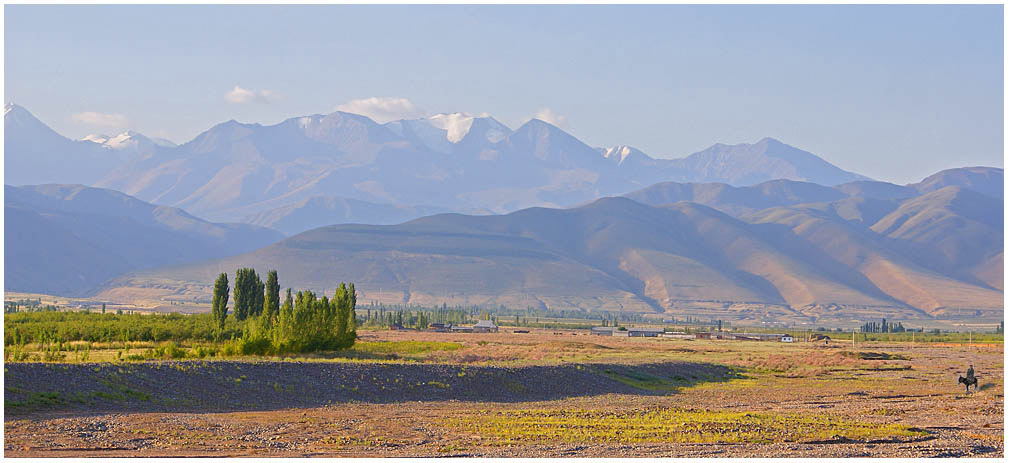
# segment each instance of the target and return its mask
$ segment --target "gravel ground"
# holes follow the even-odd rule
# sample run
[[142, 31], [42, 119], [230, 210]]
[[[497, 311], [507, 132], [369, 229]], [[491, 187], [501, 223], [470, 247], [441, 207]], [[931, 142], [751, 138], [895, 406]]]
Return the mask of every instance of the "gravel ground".
[[613, 393], [649, 393], [613, 379], [611, 375], [632, 374], [631, 370], [668, 379], [675, 376], [691, 382], [726, 380], [734, 375], [728, 367], [705, 363], [672, 362], [631, 366], [602, 364], [512, 367], [467, 366], [440, 364], [387, 364], [367, 363], [186, 361], [124, 364], [71, 364], [15, 363], [5, 365], [5, 413], [12, 416], [44, 410], [91, 414], [109, 411], [215, 412], [246, 410], [267, 410], [355, 402], [382, 403], [459, 400], [469, 401], [517, 402], [538, 401]]
[[[590, 363], [506, 368], [444, 364], [392, 364], [313, 362], [173, 362], [112, 365], [6, 364], [5, 369], [5, 457], [154, 456], [323, 456], [618, 457], [1004, 457], [1003, 352], [998, 348], [874, 346], [872, 350], [897, 354], [904, 359], [884, 362], [889, 368], [829, 369], [798, 375], [750, 370], [742, 381], [732, 369], [715, 363], [666, 361], [641, 364]], [[862, 423], [899, 424], [927, 431], [928, 436], [867, 442], [842, 441], [728, 444], [627, 443], [613, 442], [570, 443], [535, 440], [510, 444], [451, 426], [449, 418], [482, 410], [520, 409], [609, 410], [650, 409], [661, 407], [785, 414], [819, 414]], [[982, 388], [967, 395], [955, 381], [964, 364], [974, 364], [982, 378]], [[647, 377], [682, 378], [676, 391], [635, 387], [625, 379]], [[718, 353], [707, 349], [746, 349], [745, 344], [687, 343], [695, 351], [683, 354], [702, 358]], [[800, 357], [814, 359], [821, 351], [792, 346]], [[862, 366], [885, 365], [866, 361]]]

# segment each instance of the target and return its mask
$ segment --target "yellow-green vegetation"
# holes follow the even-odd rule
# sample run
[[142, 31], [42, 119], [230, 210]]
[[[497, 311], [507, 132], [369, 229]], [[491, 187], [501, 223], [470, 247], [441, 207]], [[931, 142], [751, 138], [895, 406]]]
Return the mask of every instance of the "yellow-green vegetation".
[[649, 374], [644, 372], [628, 370], [617, 372], [608, 369], [603, 371], [606, 376], [610, 378], [636, 388], [644, 390], [659, 391], [673, 391], [687, 384], [687, 379], [680, 377], [668, 379]]
[[[856, 334], [856, 343], [870, 341], [892, 343], [925, 343], [995, 343], [999, 344], [1004, 342], [1004, 334], [988, 332], [926, 332], [874, 333], [864, 333], [860, 332]], [[850, 333], [847, 337], [849, 343], [851, 338]], [[843, 342], [842, 338], [839, 342]]]
[[444, 420], [449, 426], [499, 440], [505, 444], [541, 441], [554, 441], [578, 443], [593, 442], [637, 443], [646, 442], [702, 443], [745, 443], [810, 442], [843, 440], [866, 441], [915, 438], [927, 435], [925, 431], [896, 424], [864, 424], [823, 415], [777, 414], [659, 408], [634, 410], [516, 410], [482, 411]]
[[353, 349], [357, 351], [380, 354], [400, 354], [404, 355], [419, 354], [436, 351], [453, 351], [463, 348], [462, 344], [454, 342], [412, 341], [389, 341], [387, 342], [359, 342], [354, 345]]
[[[269, 274], [268, 294], [264, 294], [264, 287], [252, 269], [242, 269], [245, 287], [236, 287], [236, 314], [229, 317], [227, 309], [227, 275], [222, 273], [215, 287], [215, 300], [212, 314], [187, 315], [177, 314], [150, 315], [113, 313], [48, 311], [6, 313], [4, 328], [5, 361], [29, 361], [60, 362], [65, 361], [84, 362], [92, 360], [92, 349], [100, 344], [121, 346], [113, 360], [204, 358], [209, 356], [270, 355], [340, 350], [352, 346], [357, 338], [353, 308], [357, 304], [353, 285], [340, 284], [331, 300], [324, 295], [319, 299], [312, 291], [299, 291], [294, 299], [289, 288], [283, 306], [279, 305], [279, 292], [274, 271]], [[136, 341], [149, 343], [148, 350], [142, 353], [129, 353]], [[185, 343], [192, 345], [191, 351], [179, 346]]]
[[91, 342], [170, 341], [211, 341], [217, 338], [227, 339], [241, 335], [247, 322], [239, 322], [231, 318], [223, 330], [214, 330], [210, 314], [185, 315], [181, 314], [127, 314], [88, 312], [54, 312], [30, 312], [8, 313], [4, 315], [4, 336], [5, 346], [46, 342], [60, 342], [87, 341]]

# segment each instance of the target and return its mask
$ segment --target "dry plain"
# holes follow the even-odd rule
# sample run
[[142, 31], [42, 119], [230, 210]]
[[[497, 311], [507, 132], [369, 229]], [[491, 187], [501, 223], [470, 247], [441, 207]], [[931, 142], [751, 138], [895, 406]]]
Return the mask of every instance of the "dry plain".
[[[8, 362], [5, 366], [5, 457], [120, 456], [446, 456], [631, 457], [677, 456], [744, 457], [927, 457], [960, 456], [1003, 457], [1003, 344], [857, 343], [791, 343], [588, 336], [584, 330], [535, 330], [525, 334], [506, 329], [496, 334], [465, 334], [404, 331], [363, 331], [352, 351], [295, 358], [65, 364]], [[981, 382], [979, 390], [965, 393], [956, 377], [973, 363]]]

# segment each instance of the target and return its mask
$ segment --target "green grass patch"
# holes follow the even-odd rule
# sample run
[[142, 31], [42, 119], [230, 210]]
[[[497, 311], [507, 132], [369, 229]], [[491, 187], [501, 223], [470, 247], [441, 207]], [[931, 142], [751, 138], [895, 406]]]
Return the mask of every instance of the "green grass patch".
[[631, 370], [615, 371], [608, 369], [603, 371], [604, 375], [614, 380], [642, 390], [657, 391], [674, 391], [687, 384], [685, 379], [681, 380], [683, 381], [664, 378], [639, 371]]
[[60, 405], [66, 402], [57, 392], [39, 392], [34, 391], [28, 392], [24, 400], [16, 401], [5, 400], [4, 405], [5, 409], [26, 409], [43, 408]]
[[909, 357], [904, 355], [881, 352], [861, 351], [843, 351], [842, 355], [846, 357], [862, 359], [863, 360], [909, 360]]
[[453, 351], [461, 349], [463, 345], [459, 343], [453, 342], [413, 341], [391, 341], [387, 342], [356, 342], [351, 350], [374, 354], [389, 354], [406, 355], [421, 354], [436, 351]]
[[524, 410], [482, 411], [444, 420], [448, 426], [474, 433], [506, 443], [524, 443], [537, 441], [578, 443], [595, 442], [630, 443], [659, 442], [690, 443], [756, 443], [850, 441], [879, 441], [914, 438], [928, 435], [923, 431], [897, 424], [864, 424], [823, 415], [773, 414], [661, 408], [638, 410]]

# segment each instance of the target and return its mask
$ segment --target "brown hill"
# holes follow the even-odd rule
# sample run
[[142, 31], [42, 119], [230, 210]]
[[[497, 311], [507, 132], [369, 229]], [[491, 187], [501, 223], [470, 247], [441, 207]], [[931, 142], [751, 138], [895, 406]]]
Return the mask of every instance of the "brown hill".
[[746, 217], [747, 220], [762, 224], [778, 224], [787, 226], [793, 235], [778, 233], [783, 241], [792, 242], [794, 237], [809, 245], [805, 252], [811, 253], [810, 258], [820, 257], [822, 265], [851, 269], [864, 277], [863, 282], [873, 285], [864, 290], [877, 290], [910, 306], [930, 312], [945, 307], [978, 307], [997, 308], [1002, 306], [1002, 293], [976, 281], [965, 281], [934, 270], [935, 266], [924, 266], [919, 263], [923, 258], [914, 259], [897, 251], [892, 240], [874, 233], [860, 225], [838, 215], [833, 204], [817, 204], [765, 210]]
[[[607, 198], [573, 209], [533, 208], [498, 216], [436, 215], [392, 226], [341, 225], [318, 228], [248, 254], [197, 264], [137, 272], [114, 280], [100, 289], [103, 297], [143, 294], [149, 297], [207, 298], [216, 273], [246, 266], [279, 270], [284, 286], [331, 291], [336, 281], [354, 281], [361, 292], [358, 300], [419, 304], [474, 304], [561, 309], [646, 311], [681, 311], [703, 306], [726, 311], [741, 304], [764, 305], [764, 313], [744, 316], [814, 320], [827, 316], [850, 321], [880, 314], [890, 317], [928, 317], [925, 312], [946, 307], [1001, 308], [1001, 291], [977, 280], [967, 281], [921, 265], [888, 246], [895, 239], [872, 232], [865, 223], [882, 213], [850, 198], [829, 203], [768, 209], [739, 220], [711, 208], [687, 201], [655, 208], [624, 198]], [[980, 263], [979, 272], [991, 271]]]
[[995, 260], [1000, 262], [1003, 249], [1003, 210], [1001, 201], [958, 186], [949, 186], [903, 202], [900, 207], [885, 216], [872, 226], [872, 230], [882, 235], [893, 239], [892, 247], [914, 257], [923, 265], [944, 273], [953, 274], [974, 284], [983, 281], [995, 288], [1001, 287], [1001, 274], [992, 269]]

